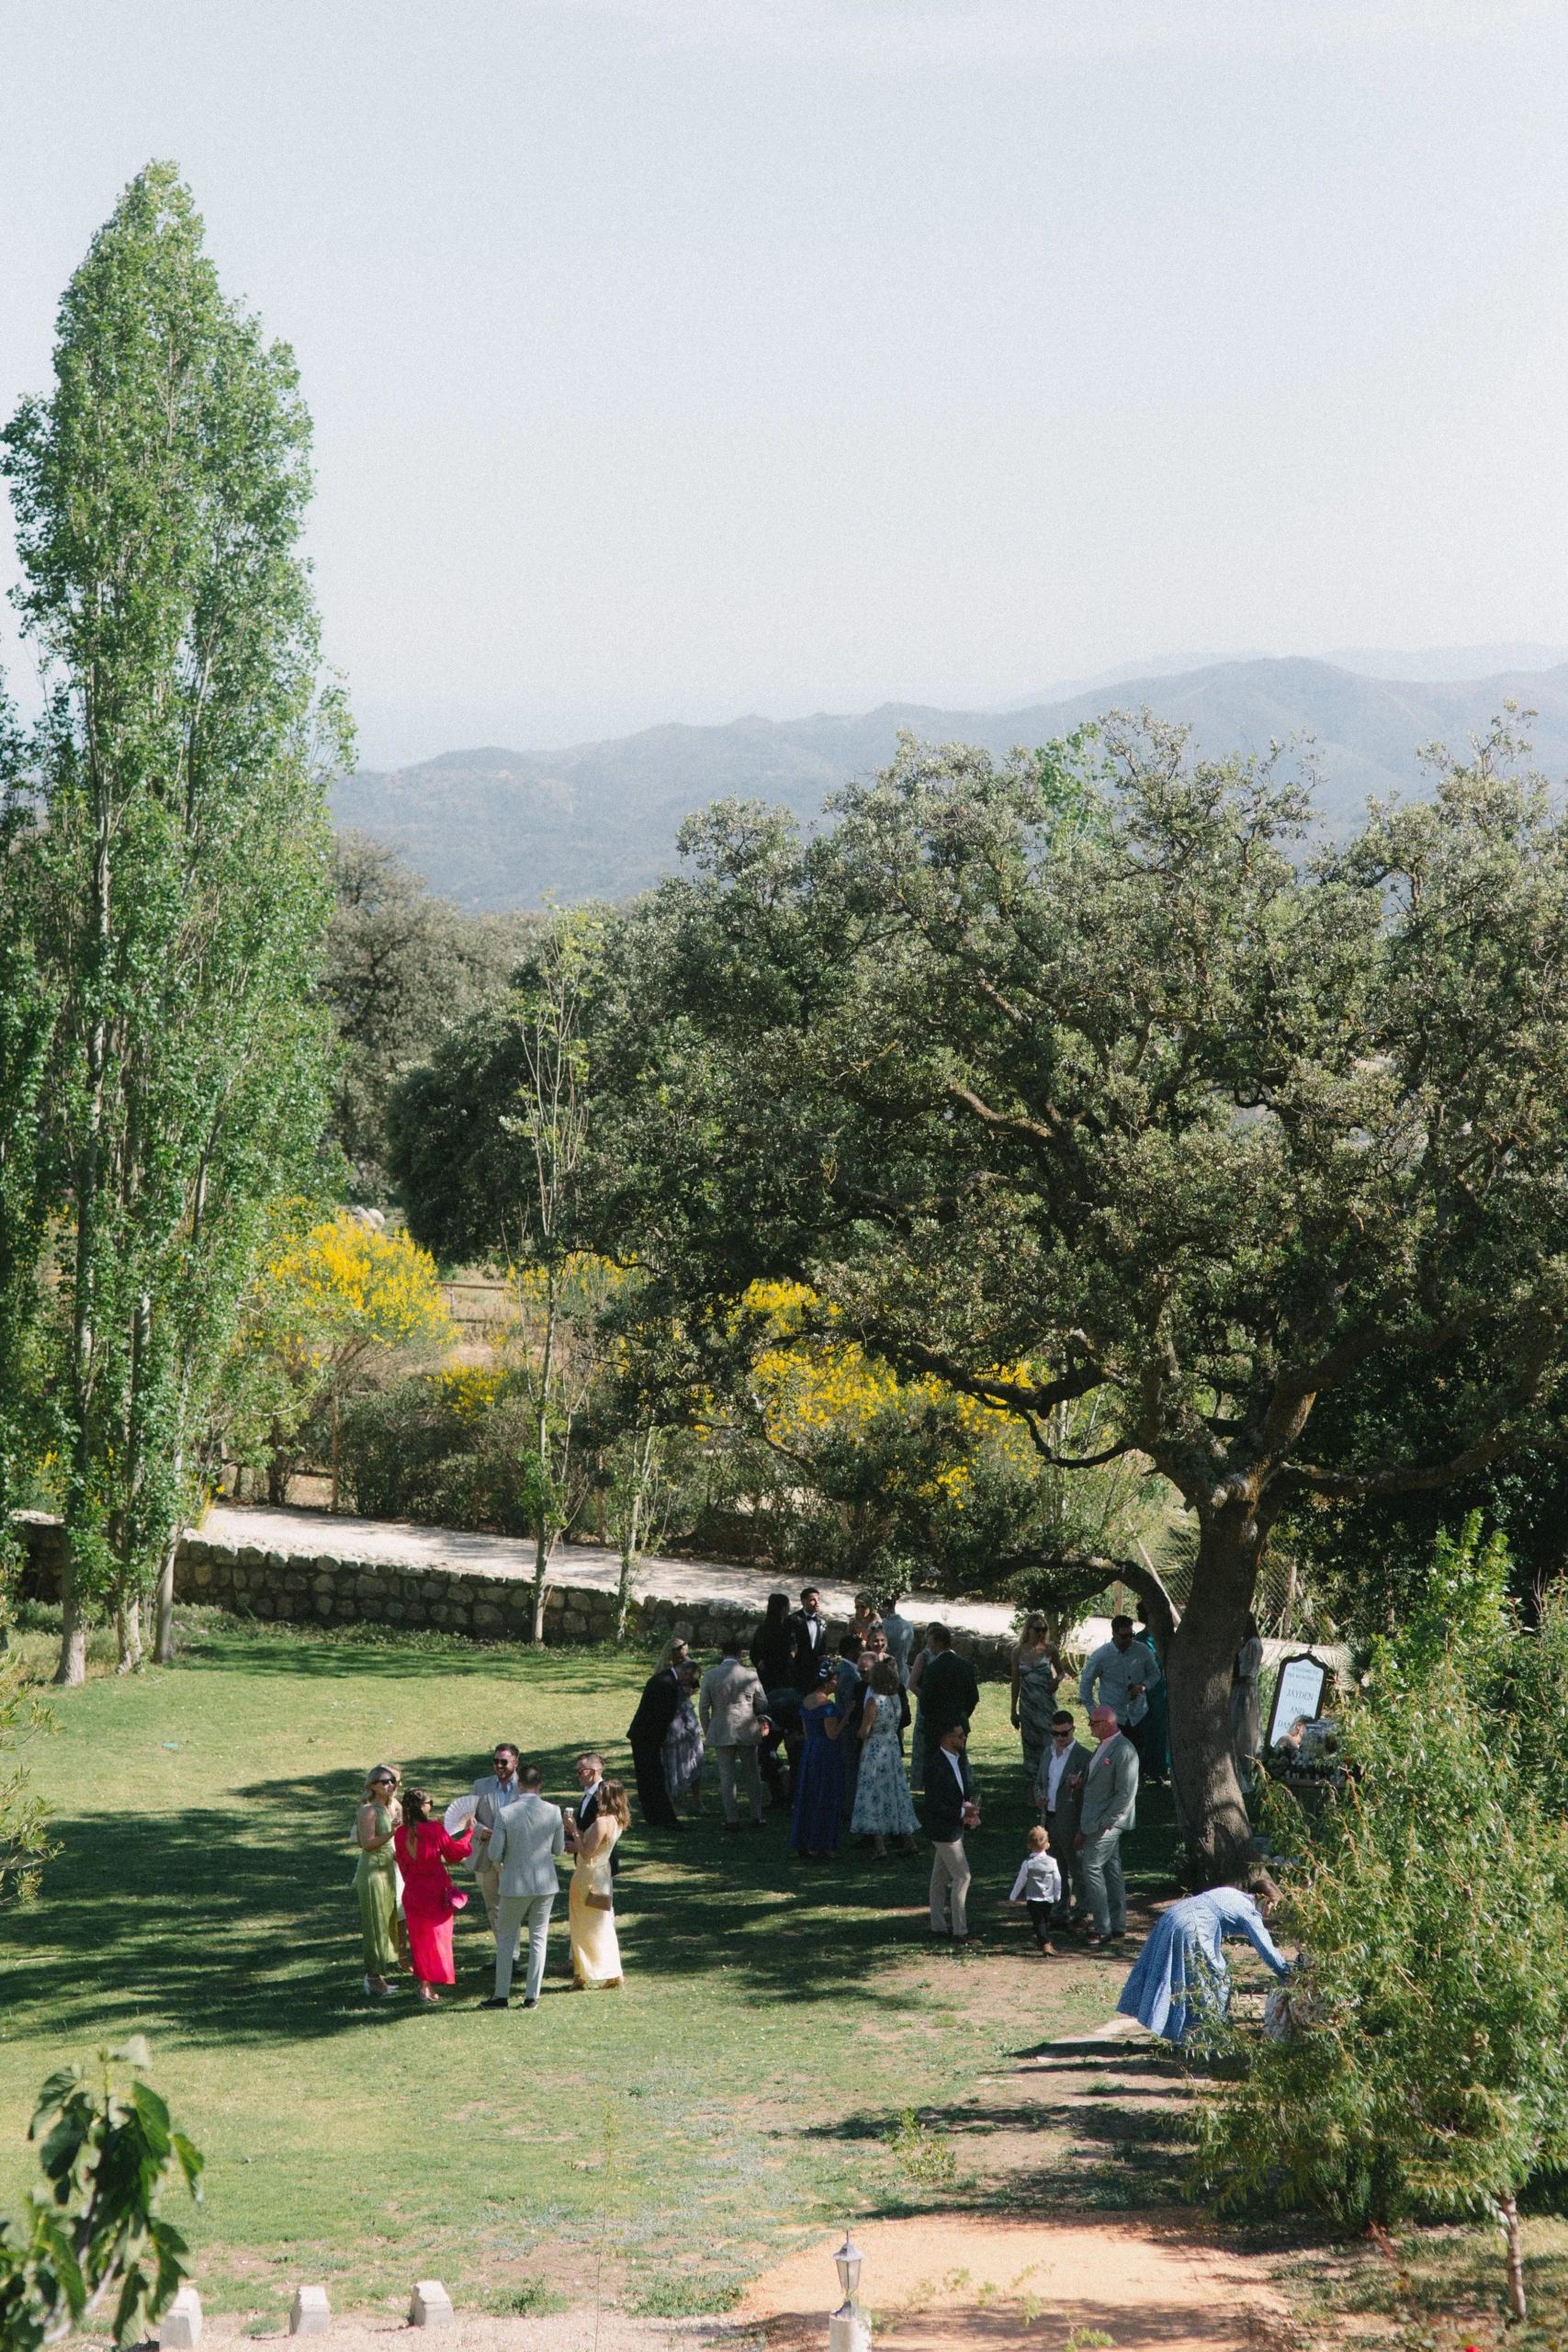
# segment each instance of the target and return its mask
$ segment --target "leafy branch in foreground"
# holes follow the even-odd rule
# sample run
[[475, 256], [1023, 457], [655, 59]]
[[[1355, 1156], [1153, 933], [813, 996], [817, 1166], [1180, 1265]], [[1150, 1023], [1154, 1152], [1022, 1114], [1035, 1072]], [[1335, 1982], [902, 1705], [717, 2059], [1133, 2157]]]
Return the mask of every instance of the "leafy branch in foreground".
[[198, 2203], [204, 2158], [185, 2135], [173, 2128], [165, 2101], [143, 2079], [118, 2091], [110, 2069], [119, 2060], [141, 2075], [152, 2064], [146, 2041], [136, 2035], [117, 2050], [98, 2052], [101, 2089], [75, 2064], [60, 2070], [43, 2084], [29, 2130], [47, 2184], [30, 2191], [25, 2222], [0, 2223], [0, 2346], [4, 2352], [37, 2352], [113, 2306], [112, 2333], [117, 2346], [139, 2341], [167, 2310], [186, 2273], [182, 2233], [157, 2215], [163, 2188], [176, 2170]]

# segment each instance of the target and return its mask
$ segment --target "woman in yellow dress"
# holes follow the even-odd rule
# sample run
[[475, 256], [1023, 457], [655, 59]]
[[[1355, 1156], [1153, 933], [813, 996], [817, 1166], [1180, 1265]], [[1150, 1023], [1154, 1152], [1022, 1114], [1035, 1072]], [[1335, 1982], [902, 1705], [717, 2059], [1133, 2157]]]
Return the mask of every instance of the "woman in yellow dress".
[[397, 1871], [392, 1840], [402, 1816], [396, 1796], [399, 1776], [391, 1766], [378, 1765], [367, 1778], [355, 1823], [355, 1842], [359, 1849], [355, 1883], [361, 1917], [366, 1994], [381, 1997], [391, 1992], [389, 1977], [400, 1968], [397, 1908], [398, 1896]]
[[576, 1860], [568, 1900], [574, 1989], [621, 1986], [622, 1966], [614, 1916], [614, 1895], [610, 1857], [618, 1838], [630, 1823], [629, 1803], [623, 1784], [606, 1778], [599, 1787], [595, 1817], [587, 1830], [570, 1839]]

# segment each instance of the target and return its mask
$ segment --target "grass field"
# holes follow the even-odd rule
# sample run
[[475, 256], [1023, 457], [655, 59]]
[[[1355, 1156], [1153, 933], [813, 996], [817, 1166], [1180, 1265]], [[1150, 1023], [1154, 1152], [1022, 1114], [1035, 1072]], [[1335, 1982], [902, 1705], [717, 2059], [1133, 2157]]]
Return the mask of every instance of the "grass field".
[[[1169, 2149], [1096, 2146], [1017, 2123], [1010, 2084], [1017, 2053], [1111, 2013], [1126, 1962], [1036, 1960], [1022, 1916], [1004, 1907], [1030, 1815], [1002, 1687], [985, 1688], [974, 1743], [987, 1825], [971, 1841], [978, 1950], [934, 1954], [924, 1924], [928, 1858], [804, 1867], [790, 1860], [782, 1815], [761, 1835], [725, 1838], [716, 1810], [680, 1838], [629, 1835], [617, 1905], [628, 1978], [624, 1995], [570, 1996], [562, 1903], [540, 2009], [480, 2012], [492, 1952], [478, 1895], [457, 1924], [458, 1985], [438, 2010], [362, 1998], [350, 1829], [364, 1768], [384, 1755], [446, 1798], [469, 1784], [498, 1736], [514, 1737], [562, 1795], [579, 1748], [599, 1746], [615, 1767], [647, 1658], [611, 1652], [483, 1649], [431, 1636], [367, 1640], [207, 1622], [187, 1623], [181, 1664], [56, 1696], [59, 1736], [36, 1748], [32, 1766], [62, 1846], [37, 1907], [8, 1916], [0, 2029], [0, 2128], [15, 2149], [43, 2075], [135, 2030], [150, 2037], [160, 2086], [209, 2158], [209, 2200], [189, 2229], [210, 2305], [272, 2317], [300, 2275], [325, 2277], [341, 2306], [402, 2303], [415, 2276], [443, 2276], [459, 2302], [500, 2311], [601, 2290], [638, 2308], [711, 2309], [772, 2257], [847, 2215], [963, 2204], [1005, 2211], [1059, 2189], [1063, 2164], [1077, 2163], [1076, 2194], [1115, 2203], [1168, 2191]], [[1173, 1841], [1167, 1798], [1146, 1795], [1127, 1857], [1134, 1895], [1168, 1886]]]

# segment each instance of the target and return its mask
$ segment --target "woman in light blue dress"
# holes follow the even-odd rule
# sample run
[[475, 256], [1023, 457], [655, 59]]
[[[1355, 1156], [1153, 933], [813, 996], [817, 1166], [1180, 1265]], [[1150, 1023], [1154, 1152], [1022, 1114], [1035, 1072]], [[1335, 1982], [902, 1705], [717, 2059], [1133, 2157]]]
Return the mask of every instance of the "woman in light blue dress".
[[1147, 2029], [1178, 2044], [1196, 2038], [1206, 2027], [1223, 2019], [1228, 2008], [1231, 1978], [1222, 1945], [1225, 1937], [1245, 1937], [1279, 1977], [1290, 1973], [1290, 1964], [1275, 1946], [1254, 1899], [1235, 1887], [1221, 1886], [1175, 1903], [1159, 1917], [1134, 1964], [1117, 2005], [1121, 2013], [1136, 2017]]
[[901, 1713], [898, 1670], [890, 1658], [884, 1658], [874, 1668], [869, 1694], [859, 1723], [860, 1765], [852, 1824], [853, 1833], [872, 1836], [877, 1856], [886, 1856], [887, 1836], [898, 1838], [902, 1851], [913, 1853], [918, 1825], [899, 1746]]

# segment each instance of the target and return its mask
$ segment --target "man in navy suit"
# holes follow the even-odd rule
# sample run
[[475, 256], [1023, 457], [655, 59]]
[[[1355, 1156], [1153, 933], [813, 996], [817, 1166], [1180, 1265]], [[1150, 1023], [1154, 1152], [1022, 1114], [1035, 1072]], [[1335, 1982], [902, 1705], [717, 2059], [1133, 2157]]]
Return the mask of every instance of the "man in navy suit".
[[[587, 1752], [578, 1758], [575, 1769], [582, 1798], [575, 1811], [576, 1835], [568, 1838], [569, 1850], [575, 1852], [577, 1844], [589, 1831], [598, 1816], [600, 1792], [604, 1781], [603, 1758], [594, 1752]], [[613, 1849], [609, 1859], [612, 1876], [618, 1871], [619, 1862], [618, 1853]]]

